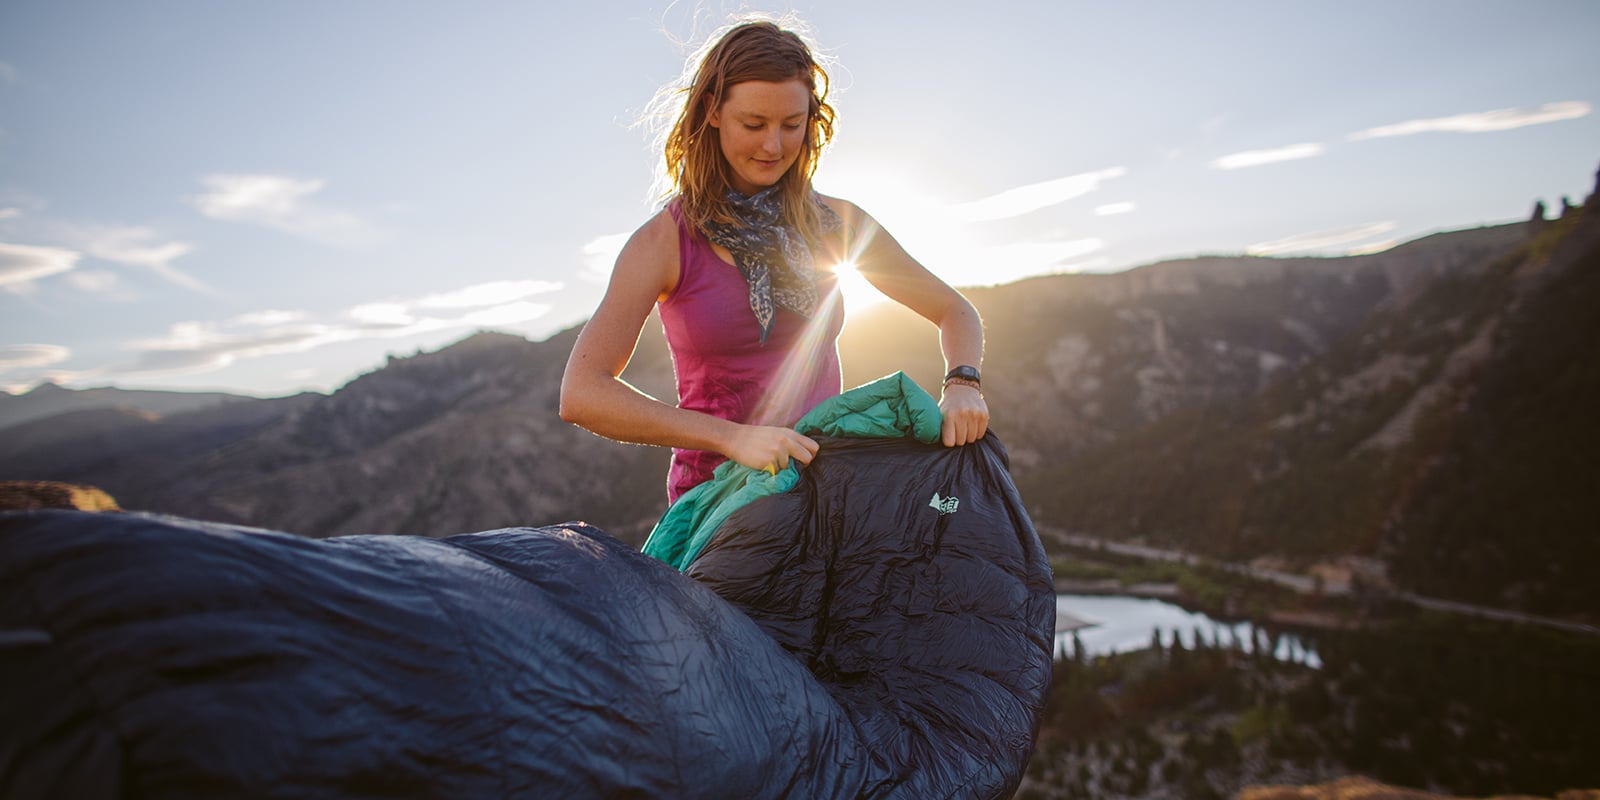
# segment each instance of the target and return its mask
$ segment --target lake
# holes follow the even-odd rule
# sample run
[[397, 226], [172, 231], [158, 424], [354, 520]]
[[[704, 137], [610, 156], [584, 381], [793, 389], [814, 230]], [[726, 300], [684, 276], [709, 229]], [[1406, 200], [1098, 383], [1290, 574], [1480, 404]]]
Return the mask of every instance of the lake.
[[[1227, 644], [1235, 640], [1241, 641], [1244, 651], [1252, 651], [1254, 627], [1250, 622], [1224, 622], [1161, 600], [1113, 595], [1057, 595], [1057, 631], [1055, 639], [1056, 656], [1060, 658], [1071, 656], [1073, 632], [1070, 623], [1074, 619], [1083, 625], [1074, 629], [1088, 657], [1149, 648], [1153, 630], [1160, 629], [1163, 641], [1170, 642], [1175, 629], [1186, 646], [1192, 648], [1198, 631], [1209, 641]], [[1322, 665], [1314, 650], [1294, 634], [1282, 634], [1274, 656], [1280, 660], [1302, 662], [1315, 668]]]

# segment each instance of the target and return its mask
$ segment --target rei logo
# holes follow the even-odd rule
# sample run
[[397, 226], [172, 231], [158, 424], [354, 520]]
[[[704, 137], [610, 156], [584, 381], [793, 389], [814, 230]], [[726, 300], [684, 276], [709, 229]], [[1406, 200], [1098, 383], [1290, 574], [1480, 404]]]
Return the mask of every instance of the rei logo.
[[959, 500], [953, 496], [941, 498], [939, 494], [935, 492], [929, 504], [929, 506], [937, 510], [941, 515], [952, 514], [956, 512], [959, 504]]

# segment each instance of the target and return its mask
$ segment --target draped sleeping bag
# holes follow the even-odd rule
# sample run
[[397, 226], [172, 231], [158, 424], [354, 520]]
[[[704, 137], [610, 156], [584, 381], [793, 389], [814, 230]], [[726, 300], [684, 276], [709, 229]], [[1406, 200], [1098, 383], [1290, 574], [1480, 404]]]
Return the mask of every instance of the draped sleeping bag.
[[1054, 604], [1047, 563], [1006, 474], [1003, 448], [992, 438], [953, 450], [910, 439], [825, 439], [822, 452], [786, 489], [744, 498], [720, 520], [685, 574], [581, 523], [447, 537], [357, 536], [322, 540], [152, 515], [52, 511], [0, 514], [0, 789], [2, 797], [706, 797], [710, 798], [1007, 797], [1020, 779], [1049, 680]]

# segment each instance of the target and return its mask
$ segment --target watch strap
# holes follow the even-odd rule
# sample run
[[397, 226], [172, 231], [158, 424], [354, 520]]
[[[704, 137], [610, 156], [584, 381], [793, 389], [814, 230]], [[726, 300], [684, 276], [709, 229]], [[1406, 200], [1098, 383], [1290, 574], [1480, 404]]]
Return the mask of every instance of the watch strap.
[[948, 383], [952, 380], [957, 379], [977, 385], [981, 384], [981, 376], [979, 370], [975, 367], [968, 365], [960, 365], [951, 369], [944, 378], [944, 382]]

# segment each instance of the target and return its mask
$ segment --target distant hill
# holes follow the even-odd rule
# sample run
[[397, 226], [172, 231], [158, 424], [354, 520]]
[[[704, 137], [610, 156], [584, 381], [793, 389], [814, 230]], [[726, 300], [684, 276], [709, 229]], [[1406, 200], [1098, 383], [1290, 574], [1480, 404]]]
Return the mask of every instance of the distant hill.
[[108, 387], [84, 389], [69, 389], [50, 382], [45, 382], [24, 393], [15, 395], [0, 391], [0, 429], [21, 423], [70, 411], [94, 408], [110, 408], [117, 407], [163, 415], [178, 413], [219, 405], [255, 401], [254, 397], [225, 393], [211, 392], [207, 393], [171, 391], [131, 390]]
[[[1240, 559], [1268, 555], [1305, 561], [1348, 553], [1383, 557], [1403, 584], [1434, 593], [1563, 614], [1594, 615], [1600, 606], [1578, 565], [1593, 562], [1598, 442], [1586, 410], [1600, 405], [1596, 390], [1595, 242], [1600, 216], [1575, 211], [1561, 222], [1509, 224], [1434, 234], [1376, 254], [1338, 258], [1208, 257], [1166, 261], [1111, 275], [1057, 275], [967, 291], [987, 323], [985, 392], [1023, 494], [1042, 526], [1168, 545]], [[433, 353], [394, 359], [332, 394], [253, 403], [247, 419], [215, 409], [147, 417], [124, 411], [36, 422], [7, 432], [25, 446], [0, 455], [0, 479], [59, 480], [102, 487], [124, 505], [323, 536], [375, 532], [441, 535], [502, 526], [585, 519], [637, 544], [664, 509], [665, 450], [614, 443], [560, 422], [556, 412], [561, 372], [577, 332], [573, 328], [541, 342], [484, 332]], [[851, 318], [840, 341], [849, 386], [901, 369], [934, 390], [942, 370], [935, 329], [898, 306], [884, 303]], [[651, 321], [625, 378], [659, 397], [672, 397], [671, 366], [656, 322]]]
[[[440, 351], [390, 360], [385, 366], [355, 379], [331, 396], [305, 395], [158, 417], [128, 410], [98, 409], [24, 423], [8, 431], [12, 447], [0, 452], [0, 479], [52, 480], [71, 475], [74, 481], [104, 488], [125, 507], [249, 524], [316, 536], [358, 533], [441, 535], [505, 526], [588, 518], [638, 540], [664, 509], [665, 450], [615, 444], [561, 422], [556, 414], [561, 372], [576, 332], [575, 328], [542, 343], [498, 333], [479, 333]], [[663, 343], [644, 342], [632, 378], [651, 391], [671, 393], [671, 374]]]
[[[1530, 233], [1513, 247], [1480, 253], [1469, 264], [1385, 297], [1342, 333], [1330, 325], [1322, 341], [1273, 370], [1255, 393], [1186, 404], [1098, 446], [1084, 448], [1021, 480], [1043, 519], [1077, 530], [1176, 546], [1239, 560], [1269, 554], [1307, 560], [1339, 554], [1373, 555], [1387, 560], [1399, 582], [1418, 591], [1553, 614], [1600, 615], [1600, 585], [1576, 575], [1600, 559], [1600, 541], [1592, 535], [1600, 491], [1600, 351], [1600, 215], [1577, 214]], [[1193, 308], [1158, 313], [1169, 328], [1178, 328]], [[1175, 369], [1193, 374], [1198, 368], [1179, 360]]]

